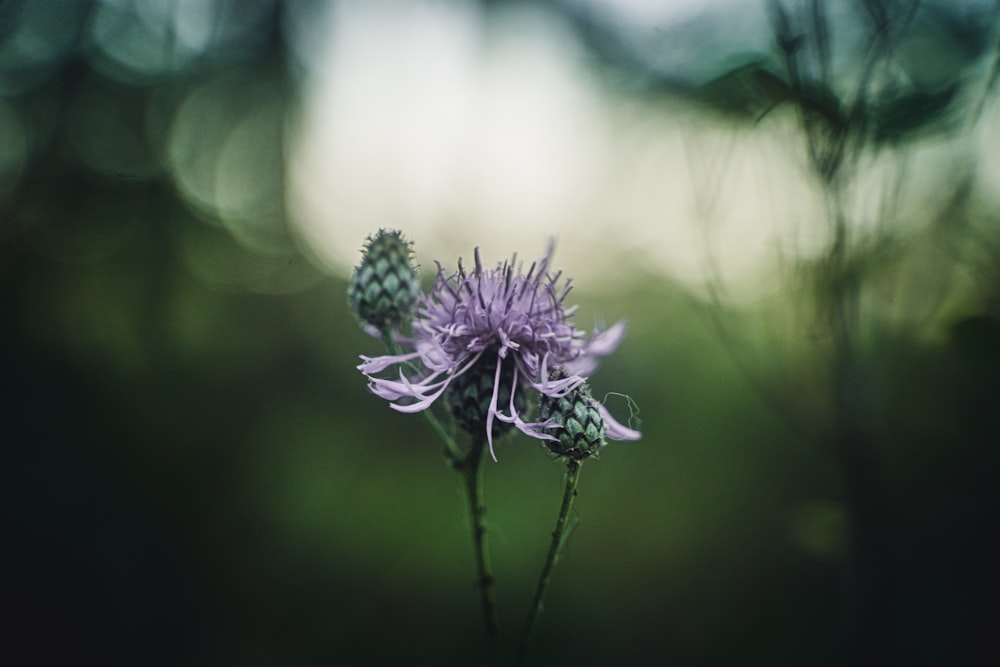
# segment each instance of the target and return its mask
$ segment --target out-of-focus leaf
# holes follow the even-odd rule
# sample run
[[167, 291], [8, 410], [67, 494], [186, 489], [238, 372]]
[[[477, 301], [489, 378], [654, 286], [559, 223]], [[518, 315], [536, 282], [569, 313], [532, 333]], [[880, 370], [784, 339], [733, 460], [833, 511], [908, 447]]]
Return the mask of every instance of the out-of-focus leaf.
[[695, 100], [713, 107], [722, 112], [755, 119], [781, 103], [794, 98], [794, 92], [786, 81], [769, 69], [763, 61], [758, 60], [735, 68], [704, 84], [688, 91], [690, 96]]
[[821, 117], [832, 126], [844, 126], [847, 121], [843, 105], [839, 97], [828, 87], [818, 82], [811, 81], [803, 84], [802, 89], [798, 92], [797, 101], [803, 109]]
[[847, 122], [841, 101], [831, 89], [816, 81], [806, 81], [797, 89], [776, 73], [761, 59], [753, 62], [736, 67], [703, 85], [683, 91], [690, 99], [709, 106], [725, 114], [733, 115], [745, 120], [756, 121], [781, 105], [790, 103], [799, 107], [808, 114], [821, 118], [831, 126], [842, 126]]
[[875, 106], [871, 112], [871, 123], [874, 139], [877, 144], [888, 143], [897, 143], [928, 134], [946, 131], [952, 128], [954, 117], [946, 112], [953, 103], [959, 86], [957, 82], [940, 89], [931, 91], [920, 90], [896, 96]]

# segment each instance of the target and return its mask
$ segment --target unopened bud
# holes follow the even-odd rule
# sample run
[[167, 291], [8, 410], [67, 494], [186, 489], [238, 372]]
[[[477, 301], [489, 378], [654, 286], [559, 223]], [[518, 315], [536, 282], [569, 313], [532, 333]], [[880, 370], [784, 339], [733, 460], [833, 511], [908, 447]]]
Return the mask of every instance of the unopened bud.
[[[541, 395], [539, 405], [539, 416], [542, 421], [548, 421], [551, 426], [549, 433], [558, 440], [543, 440], [545, 446], [557, 457], [580, 461], [590, 456], [596, 455], [598, 449], [606, 444], [605, 436], [606, 432], [604, 419], [592, 395], [589, 387], [585, 382], [560, 397]], [[566, 376], [560, 371], [555, 371], [553, 379], [558, 379]]]
[[412, 317], [419, 292], [419, 283], [416, 269], [413, 264], [411, 243], [403, 238], [401, 232], [393, 230], [380, 230], [375, 235], [369, 236], [366, 242], [361, 262], [355, 269], [348, 291], [348, 298], [351, 309], [362, 324], [371, 326], [383, 333], [390, 329], [398, 328]]

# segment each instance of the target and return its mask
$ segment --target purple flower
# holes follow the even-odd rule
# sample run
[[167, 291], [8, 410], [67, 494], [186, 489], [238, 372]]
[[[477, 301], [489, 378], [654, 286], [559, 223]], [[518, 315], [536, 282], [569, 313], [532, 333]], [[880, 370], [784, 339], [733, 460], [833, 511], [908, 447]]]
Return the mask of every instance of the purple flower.
[[[437, 277], [429, 295], [420, 294], [410, 336], [406, 341], [413, 351], [371, 358], [363, 356], [359, 370], [368, 377], [371, 391], [389, 402], [399, 412], [414, 413], [427, 409], [463, 376], [487, 373], [487, 394], [492, 389], [483, 419], [493, 460], [493, 429], [496, 421], [515, 426], [529, 436], [544, 440], [557, 439], [545, 429], [559, 428], [550, 421], [526, 422], [518, 408], [527, 404], [521, 392], [532, 389], [547, 397], [562, 397], [580, 385], [596, 367], [598, 358], [614, 352], [624, 335], [625, 325], [621, 322], [589, 337], [568, 321], [577, 308], [563, 305], [571, 287], [569, 279], [559, 286], [561, 271], [551, 275], [549, 265], [553, 247], [551, 243], [544, 256], [524, 273], [514, 257], [491, 270], [483, 268], [477, 248], [474, 268], [467, 272], [460, 260], [457, 271], [448, 275], [439, 263]], [[639, 433], [618, 423], [600, 406], [609, 438], [624, 440], [638, 439]], [[399, 373], [389, 378], [378, 376], [395, 365]], [[550, 372], [559, 367], [563, 373]]]

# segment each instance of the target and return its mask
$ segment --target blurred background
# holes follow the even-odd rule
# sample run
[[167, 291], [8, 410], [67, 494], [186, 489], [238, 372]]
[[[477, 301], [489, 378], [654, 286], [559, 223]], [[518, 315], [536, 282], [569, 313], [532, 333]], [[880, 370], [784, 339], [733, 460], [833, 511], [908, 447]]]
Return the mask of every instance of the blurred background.
[[[557, 0], [526, 2], [455, 0], [0, 0], [0, 332], [3, 550], [10, 558], [2, 594], [8, 664], [197, 665], [482, 664], [482, 632], [461, 482], [422, 419], [394, 412], [368, 392], [355, 364], [381, 344], [361, 333], [346, 305], [345, 289], [366, 234], [396, 227], [412, 239], [424, 279], [480, 246], [485, 261], [536, 257], [556, 238], [556, 266], [574, 278], [577, 326], [585, 330], [626, 318], [629, 336], [592, 379], [594, 391], [622, 421], [630, 417], [625, 393], [639, 405], [643, 440], [613, 444], [584, 468], [575, 510], [579, 522], [553, 580], [529, 664], [988, 665], [1000, 659], [997, 445], [1000, 440], [1000, 114], [996, 97], [999, 4], [993, 0]], [[504, 654], [516, 643], [558, 508], [564, 468], [527, 437], [509, 437], [486, 464], [485, 483]]]

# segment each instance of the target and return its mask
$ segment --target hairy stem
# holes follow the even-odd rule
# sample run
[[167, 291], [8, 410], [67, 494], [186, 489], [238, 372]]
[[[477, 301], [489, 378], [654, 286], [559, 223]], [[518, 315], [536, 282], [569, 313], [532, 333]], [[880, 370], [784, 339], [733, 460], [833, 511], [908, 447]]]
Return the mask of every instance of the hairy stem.
[[539, 616], [543, 608], [543, 599], [551, 580], [552, 571], [559, 558], [560, 553], [566, 540], [567, 523], [574, 500], [582, 462], [571, 459], [567, 467], [566, 481], [560, 509], [547, 556], [537, 585], [527, 621], [523, 633], [519, 650], [519, 659], [523, 660], [528, 642], [533, 632]]

